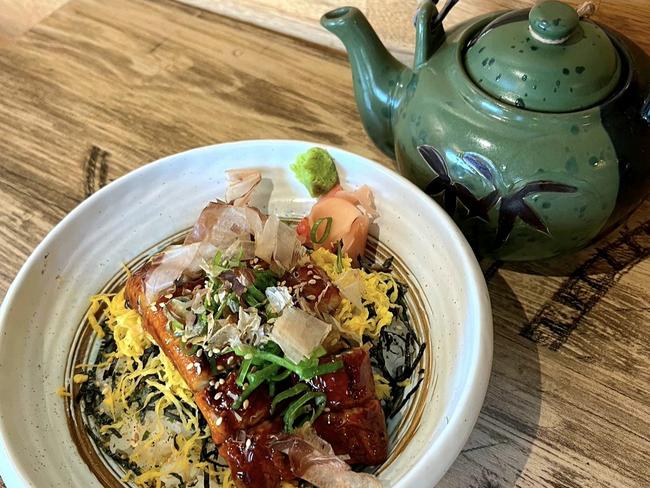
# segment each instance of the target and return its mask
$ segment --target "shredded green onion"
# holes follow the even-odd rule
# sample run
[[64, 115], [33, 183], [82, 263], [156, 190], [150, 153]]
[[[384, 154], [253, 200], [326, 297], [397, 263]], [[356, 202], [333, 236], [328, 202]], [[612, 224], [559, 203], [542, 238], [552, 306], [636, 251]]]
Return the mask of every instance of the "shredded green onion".
[[271, 364], [262, 369], [252, 373], [248, 373], [247, 377], [249, 384], [242, 392], [237, 400], [232, 404], [231, 408], [235, 410], [239, 409], [243, 404], [243, 403], [253, 392], [255, 390], [274, 375], [278, 371], [278, 366], [274, 364]]
[[291, 372], [291, 371], [286, 369], [280, 373], [272, 378], [271, 380], [274, 382], [277, 382], [282, 381], [290, 376]]
[[336, 255], [337, 257], [336, 262], [336, 266], [337, 272], [341, 273], [343, 270], [343, 255], [342, 251], [343, 245], [342, 240], [339, 240], [337, 244], [337, 251]]
[[[312, 411], [312, 413], [310, 421], [312, 422], [321, 414], [325, 407], [326, 399], [326, 395], [323, 393], [310, 391], [305, 393], [298, 399], [291, 403], [285, 412], [283, 418], [285, 431], [290, 432], [294, 430], [294, 425], [300, 416]], [[313, 399], [316, 407], [316, 408], [306, 405]]]
[[[243, 359], [236, 381], [237, 386], [244, 387], [238, 399], [230, 407], [235, 410], [240, 408], [253, 391], [265, 382], [268, 382], [269, 395], [273, 398], [271, 405], [272, 414], [281, 402], [301, 394], [300, 398], [291, 403], [284, 413], [285, 430], [292, 431], [297, 420], [310, 413], [312, 423], [325, 407], [326, 397], [324, 393], [311, 391], [310, 387], [302, 381], [333, 372], [343, 368], [343, 361], [339, 359], [331, 362], [320, 364], [318, 360], [328, 352], [321, 346], [315, 349], [311, 356], [296, 364], [284, 357], [281, 349], [274, 341], [270, 341], [259, 349], [250, 346], [242, 345], [233, 349], [235, 353]], [[281, 382], [287, 380], [293, 372], [301, 381], [275, 395], [277, 386]], [[253, 366], [262, 368], [250, 373]], [[314, 406], [308, 403], [314, 399]]]
[[333, 362], [319, 365], [314, 372], [314, 376], [320, 376], [326, 374], [332, 373], [337, 371], [343, 367], [343, 363], [340, 359]]
[[[311, 242], [315, 244], [320, 244], [324, 242], [329, 236], [331, 230], [333, 219], [332, 217], [325, 217], [317, 220], [314, 224], [311, 230], [310, 235]], [[325, 229], [321, 235], [321, 236], [318, 240], [317, 237], [318, 230], [323, 222], [324, 220], [326, 223]]]
[[251, 285], [247, 290], [245, 297], [247, 302], [251, 305], [255, 305], [264, 301], [266, 298], [265, 294], [261, 291], [254, 285]]
[[252, 360], [250, 359], [244, 359], [241, 365], [239, 374], [236, 380], [236, 384], [241, 387], [242, 387], [245, 382], [247, 376], [252, 365]]
[[172, 318], [171, 320], [170, 318], [170, 326], [171, 324], [173, 330], [177, 332], [183, 332], [184, 330], [184, 325], [180, 322], [177, 320]]
[[225, 310], [226, 306], [228, 306], [230, 301], [236, 296], [234, 292], [232, 292], [225, 296], [223, 301], [219, 304], [219, 306], [217, 310], [214, 314], [214, 318], [216, 319], [220, 319], [222, 315]]
[[283, 391], [274, 397], [271, 404], [271, 414], [275, 413], [275, 408], [283, 401], [289, 398], [296, 396], [309, 390], [309, 387], [304, 383], [298, 383], [292, 387], [288, 389]]

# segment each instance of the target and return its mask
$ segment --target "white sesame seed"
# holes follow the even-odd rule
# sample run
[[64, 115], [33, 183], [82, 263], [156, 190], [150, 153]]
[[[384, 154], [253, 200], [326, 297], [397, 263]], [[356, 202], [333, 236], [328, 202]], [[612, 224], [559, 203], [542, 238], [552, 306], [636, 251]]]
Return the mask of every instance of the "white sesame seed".
[[219, 380], [219, 384], [221, 385], [225, 384], [225, 380], [222, 378], [220, 379]]
[[234, 360], [234, 356], [229, 356], [226, 362], [230, 365]]
[[202, 371], [202, 369], [201, 365], [197, 363], [196, 366], [196, 371], [198, 375], [200, 375]]
[[252, 262], [253, 264], [257, 264], [259, 261], [260, 260], [256, 257], [254, 258], [253, 258]]
[[245, 449], [249, 449], [251, 445], [251, 440], [249, 437], [246, 441], [245, 445]]
[[224, 366], [220, 364], [216, 366], [216, 368], [218, 371], [222, 371], [224, 370]]
[[217, 348], [213, 348], [213, 353], [215, 354], [219, 354], [221, 351], [221, 349]]
[[201, 348], [199, 348], [196, 352], [196, 357], [201, 357], [203, 353], [203, 349]]
[[286, 285], [286, 281], [284, 280], [280, 282], [279, 281], [279, 286], [284, 286]]
[[313, 269], [313, 264], [312, 266], [311, 264], [306, 267], [309, 269]]
[[207, 353], [208, 357], [211, 357], [209, 358], [213, 357], [213, 353], [210, 349]]
[[310, 276], [314, 274], [313, 270], [308, 270], [307, 272], [307, 276], [308, 275]]
[[219, 400], [222, 396], [222, 392], [217, 392], [214, 396], [214, 400]]
[[250, 404], [248, 399], [246, 399], [243, 403], [242, 407], [245, 411], [248, 408], [249, 404]]
[[215, 385], [215, 381], [214, 380], [210, 380], [209, 383], [210, 386], [214, 386]]
[[242, 418], [237, 412], [233, 411], [233, 413], [237, 421], [240, 422], [242, 421]]
[[216, 425], [219, 426], [222, 424], [223, 420], [223, 419], [220, 415], [216, 420]]
[[313, 278], [313, 280], [322, 280], [322, 277], [320, 275], [316, 274], [315, 274]]
[[316, 284], [316, 280], [314, 279], [310, 279], [309, 281], [308, 279], [308, 284], [312, 285]]
[[165, 298], [170, 299], [173, 297], [173, 294], [169, 293], [169, 294], [164, 295]]
[[315, 300], [316, 298], [316, 296], [312, 294], [308, 295], [306, 297], [307, 300]]
[[330, 412], [330, 408], [328, 407], [327, 406], [324, 410], [324, 412]]
[[194, 364], [193, 363], [189, 363], [188, 365], [187, 363], [186, 370], [190, 371], [188, 370], [191, 370], [194, 366]]

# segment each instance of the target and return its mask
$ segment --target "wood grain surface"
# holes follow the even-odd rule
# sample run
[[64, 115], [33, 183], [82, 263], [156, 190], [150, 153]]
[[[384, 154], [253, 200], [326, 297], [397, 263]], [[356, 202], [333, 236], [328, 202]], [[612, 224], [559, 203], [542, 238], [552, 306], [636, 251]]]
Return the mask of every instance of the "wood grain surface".
[[66, 2], [68, 0], [0, 0], [0, 45], [21, 35], [34, 25]]
[[[154, 159], [192, 147], [239, 139], [266, 138], [296, 138], [334, 144], [394, 167], [366, 138], [356, 113], [347, 62], [343, 54], [166, 0], [73, 0], [20, 38], [0, 49], [0, 247], [0, 298], [33, 248], [61, 218], [95, 190], [128, 171]], [[494, 311], [494, 366], [486, 400], [477, 424], [465, 448], [439, 486], [446, 487], [630, 488], [650, 486], [650, 306], [650, 203], [645, 203], [622, 229], [594, 248], [553, 263], [517, 265], [483, 262]], [[643, 16], [631, 10], [625, 15]]]
[[[220, 0], [180, 0], [185, 3], [197, 6], [227, 16], [327, 46], [342, 49], [342, 44], [333, 36], [320, 27], [319, 20], [324, 13], [334, 8], [346, 5], [356, 6], [363, 11], [391, 51], [401, 60], [408, 61], [412, 58], [414, 40], [413, 15], [420, 0]], [[650, 38], [647, 33], [650, 16], [650, 2], [646, 0], [591, 0], [597, 8], [593, 19], [607, 24], [642, 42], [646, 48], [650, 48]], [[450, 13], [445, 24], [450, 26], [475, 16], [498, 10], [530, 7], [538, 0], [460, 0]], [[564, 0], [575, 6], [582, 4], [585, 0]], [[447, 0], [439, 0], [439, 8]]]
[[[334, 36], [319, 26], [319, 18], [329, 10], [344, 5], [356, 6], [363, 11], [393, 54], [403, 61], [409, 62], [412, 57], [414, 38], [412, 18], [420, 0], [201, 0], [178, 0], [184, 3], [311, 42], [341, 50], [343, 45]], [[634, 38], [647, 49], [650, 49], [650, 38], [647, 34], [647, 28], [650, 17], [650, 5], [647, 0], [591, 0], [597, 8], [593, 18], [623, 32]], [[0, 0], [0, 41], [15, 38], [69, 0]], [[446, 25], [451, 26], [475, 16], [497, 10], [531, 7], [537, 0], [460, 0], [446, 20]], [[564, 0], [575, 6], [581, 5], [584, 0]]]

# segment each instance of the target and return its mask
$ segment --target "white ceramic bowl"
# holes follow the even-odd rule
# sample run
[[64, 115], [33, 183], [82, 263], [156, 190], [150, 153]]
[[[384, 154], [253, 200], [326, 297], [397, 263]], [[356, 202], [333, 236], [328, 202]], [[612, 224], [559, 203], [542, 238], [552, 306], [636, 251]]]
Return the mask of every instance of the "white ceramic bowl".
[[[84, 201], [56, 226], [30, 256], [9, 289], [0, 310], [0, 473], [8, 487], [92, 487], [101, 485], [79, 455], [68, 429], [63, 401], [55, 392], [64, 382], [67, 356], [78, 326], [88, 306], [88, 297], [101, 289], [119, 271], [120, 265], [191, 225], [207, 201], [225, 194], [224, 170], [236, 167], [259, 167], [265, 179], [260, 192], [270, 211], [285, 216], [304, 214], [313, 201], [288, 170], [288, 164], [314, 144], [294, 141], [245, 141], [195, 149], [151, 163], [115, 181]], [[403, 488], [434, 486], [452, 463], [468, 437], [479, 414], [489, 380], [492, 354], [492, 331], [491, 312], [485, 282], [470, 247], [453, 222], [440, 207], [408, 181], [374, 162], [339, 149], [327, 147], [337, 162], [344, 183], [353, 186], [368, 184], [374, 191], [379, 214], [377, 238], [400, 258], [417, 286], [429, 338], [424, 364], [433, 369], [427, 376], [427, 383], [413, 399], [420, 413], [401, 448], [378, 473], [385, 485]]]

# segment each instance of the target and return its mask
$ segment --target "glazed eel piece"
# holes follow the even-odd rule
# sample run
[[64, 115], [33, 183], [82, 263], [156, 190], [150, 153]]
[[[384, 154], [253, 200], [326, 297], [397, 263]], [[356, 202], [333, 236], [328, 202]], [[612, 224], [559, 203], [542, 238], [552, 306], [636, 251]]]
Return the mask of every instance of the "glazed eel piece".
[[184, 288], [178, 288], [172, 293], [161, 297], [154, 303], [147, 303], [145, 296], [145, 278], [152, 266], [150, 262], [127, 279], [125, 290], [125, 297], [128, 305], [139, 313], [142, 318], [142, 324], [145, 329], [174, 365], [189, 387], [194, 392], [201, 391], [207, 386], [212, 376], [209, 365], [204, 357], [197, 358], [173, 333], [168, 326], [168, 320], [164, 308], [170, 299], [183, 294]]
[[336, 372], [316, 377], [308, 382], [314, 390], [327, 394], [327, 410], [314, 422], [314, 429], [320, 437], [329, 442], [337, 455], [348, 455], [348, 464], [376, 465], [385, 461], [388, 454], [388, 439], [384, 414], [379, 401], [376, 396], [374, 380], [369, 355], [366, 349], [361, 347], [322, 359], [321, 363], [341, 359], [344, 367]]
[[246, 407], [233, 412], [230, 407], [242, 390], [235, 384], [239, 358], [233, 354], [219, 356], [214, 358], [211, 364], [206, 355], [197, 356], [173, 333], [168, 325], [167, 316], [162, 305], [174, 297], [192, 291], [180, 286], [173, 292], [159, 298], [154, 305], [146, 302], [145, 287], [145, 278], [152, 265], [148, 264], [136, 272], [127, 281], [125, 291], [126, 302], [141, 315], [143, 327], [152, 337], [174, 365], [194, 394], [194, 400], [208, 423], [213, 440], [217, 445], [238, 431], [255, 425], [270, 416], [270, 401], [267, 391], [263, 388], [257, 389], [249, 398]]
[[[345, 365], [342, 369], [334, 373], [314, 378], [309, 384], [314, 390], [326, 392], [328, 396], [327, 409], [315, 422], [313, 426], [317, 434], [331, 445], [337, 455], [346, 455], [348, 464], [375, 465], [383, 462], [387, 459], [388, 440], [384, 415], [380, 404], [375, 395], [374, 382], [368, 352], [361, 347], [341, 354], [328, 357], [323, 362], [341, 359]], [[281, 481], [295, 479], [286, 456], [273, 446], [276, 441], [287, 436], [282, 431], [281, 416], [264, 421], [245, 431], [240, 431], [223, 442], [219, 449], [221, 456], [227, 461], [237, 488], [277, 488]]]
[[[213, 358], [212, 365], [205, 356], [197, 357], [170, 330], [163, 304], [175, 296], [190, 293], [192, 286], [182, 287], [150, 304], [146, 302], [144, 290], [146, 274], [150, 269], [150, 263], [131, 276], [127, 281], [125, 293], [128, 305], [142, 315], [143, 326], [170, 359], [193, 392], [195, 401], [210, 428], [213, 440], [228, 463], [238, 488], [277, 488], [281, 481], [295, 479], [286, 456], [273, 448], [273, 443], [282, 433], [281, 417], [271, 418], [270, 408], [271, 400], [265, 385], [255, 390], [238, 410], [232, 410], [232, 405], [242, 392], [235, 382], [240, 359], [232, 353]], [[383, 462], [387, 456], [387, 436], [383, 412], [375, 394], [374, 382], [368, 352], [361, 347], [353, 350], [323, 358], [321, 362], [333, 361], [340, 358], [345, 366], [339, 371], [311, 379], [310, 386], [315, 390], [325, 392], [328, 398], [327, 409], [314, 424], [315, 431], [332, 445], [336, 454], [347, 455], [349, 464], [375, 465]], [[338, 290], [331, 284], [322, 270], [311, 266], [297, 269], [287, 280], [291, 286], [299, 286], [299, 294], [305, 297], [315, 296], [318, 300], [311, 300], [313, 307], [323, 311], [335, 309], [340, 301]]]

